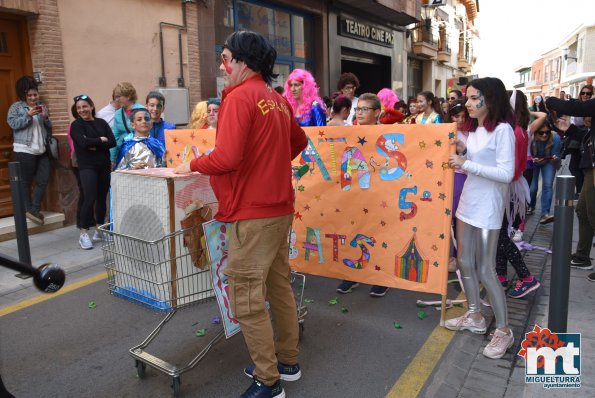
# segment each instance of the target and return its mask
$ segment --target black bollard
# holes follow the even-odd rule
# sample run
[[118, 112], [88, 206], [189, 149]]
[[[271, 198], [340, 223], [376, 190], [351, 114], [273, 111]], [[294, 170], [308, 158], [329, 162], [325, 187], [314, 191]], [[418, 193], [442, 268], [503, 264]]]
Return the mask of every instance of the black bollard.
[[574, 197], [575, 177], [567, 175], [556, 176], [556, 188], [554, 218], [555, 216], [552, 252], [551, 279], [548, 322], [548, 328], [552, 331], [558, 333], [566, 333], [567, 329], [569, 290], [571, 243], [573, 230], [574, 206]]
[[24, 195], [21, 182], [21, 167], [20, 162], [9, 162], [9, 167], [11, 191], [15, 225], [15, 229], [19, 259], [20, 262], [31, 265], [31, 257], [29, 243], [26, 217], [25, 215], [26, 211], [23, 197]]

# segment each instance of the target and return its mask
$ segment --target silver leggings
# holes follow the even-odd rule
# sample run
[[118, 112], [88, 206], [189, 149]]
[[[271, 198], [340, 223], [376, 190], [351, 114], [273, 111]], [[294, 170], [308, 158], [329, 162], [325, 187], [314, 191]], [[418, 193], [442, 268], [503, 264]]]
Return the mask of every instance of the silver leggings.
[[479, 282], [483, 283], [488, 295], [496, 320], [497, 329], [508, 326], [506, 298], [502, 287], [496, 275], [495, 266], [499, 230], [493, 230], [477, 228], [457, 219], [457, 229], [458, 261], [470, 313], [480, 313], [480, 289]]

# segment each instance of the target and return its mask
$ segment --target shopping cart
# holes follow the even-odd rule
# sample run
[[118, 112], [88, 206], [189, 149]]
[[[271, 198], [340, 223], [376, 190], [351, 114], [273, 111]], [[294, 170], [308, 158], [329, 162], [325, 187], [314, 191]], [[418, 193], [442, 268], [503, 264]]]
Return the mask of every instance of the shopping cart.
[[[180, 392], [180, 375], [194, 368], [223, 337], [225, 332], [222, 326], [216, 334], [189, 363], [179, 366], [156, 357], [145, 350], [174, 316], [178, 310], [193, 305], [213, 301], [215, 297], [212, 285], [209, 264], [202, 269], [196, 267], [196, 261], [202, 254], [202, 248], [184, 248], [184, 237], [189, 236], [201, 229], [201, 224], [169, 234], [158, 240], [148, 241], [113, 231], [113, 225], [109, 223], [99, 227], [105, 237], [103, 247], [105, 265], [108, 275], [107, 282], [112, 295], [126, 299], [155, 311], [167, 313], [165, 317], [142, 343], [131, 348], [129, 352], [135, 361], [138, 378], [144, 378], [147, 365], [171, 377], [174, 396]], [[305, 274], [292, 273], [292, 282], [299, 281], [297, 288], [298, 317], [301, 333], [308, 308], [303, 305], [303, 293], [305, 285]]]

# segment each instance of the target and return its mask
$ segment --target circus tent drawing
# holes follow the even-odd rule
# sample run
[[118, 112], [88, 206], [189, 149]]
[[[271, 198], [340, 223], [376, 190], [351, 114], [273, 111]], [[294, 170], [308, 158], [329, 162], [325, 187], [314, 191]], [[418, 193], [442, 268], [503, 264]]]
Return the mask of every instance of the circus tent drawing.
[[429, 269], [429, 260], [425, 258], [418, 248], [416, 235], [414, 232], [413, 236], [409, 242], [400, 253], [395, 256], [395, 275], [400, 278], [406, 280], [421, 283], [426, 283]]

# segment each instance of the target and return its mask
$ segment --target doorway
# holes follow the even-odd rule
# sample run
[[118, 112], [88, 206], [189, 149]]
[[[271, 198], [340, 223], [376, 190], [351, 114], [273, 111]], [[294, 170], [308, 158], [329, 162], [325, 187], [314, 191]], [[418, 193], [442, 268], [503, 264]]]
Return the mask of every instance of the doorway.
[[6, 115], [11, 104], [18, 100], [15, 91], [15, 83], [17, 79], [26, 74], [32, 74], [32, 69], [28, 39], [27, 24], [24, 17], [0, 13], [0, 217], [13, 215], [8, 164], [12, 159], [13, 146], [12, 131], [6, 122]]
[[383, 88], [392, 88], [391, 79], [391, 57], [359, 51], [348, 48], [342, 47], [341, 52], [341, 73], [345, 73], [350, 72], [356, 75], [361, 84], [355, 94], [357, 96], [367, 92], [376, 93]]

